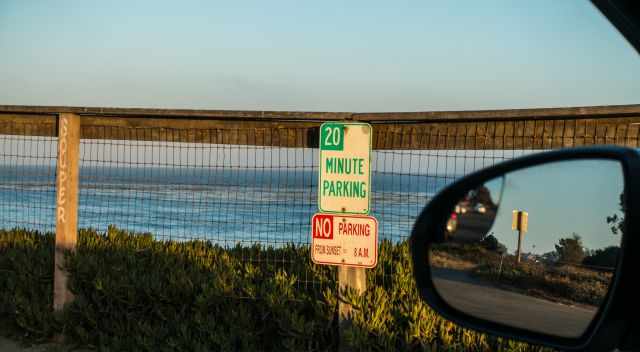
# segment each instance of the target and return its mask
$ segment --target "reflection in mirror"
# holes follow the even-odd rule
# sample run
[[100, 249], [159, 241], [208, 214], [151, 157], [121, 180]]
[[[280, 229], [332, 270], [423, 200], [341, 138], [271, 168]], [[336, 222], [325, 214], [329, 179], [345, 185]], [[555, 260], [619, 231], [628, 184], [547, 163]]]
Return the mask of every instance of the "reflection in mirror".
[[490, 181], [468, 192], [466, 196], [459, 200], [446, 224], [444, 242], [433, 245], [430, 254], [434, 286], [442, 298], [454, 308], [479, 318], [534, 331], [564, 337], [578, 337], [583, 334], [602, 304], [610, 286], [620, 248], [624, 217], [623, 202], [624, 183], [621, 165], [616, 161], [600, 159], [555, 162], [515, 171]]

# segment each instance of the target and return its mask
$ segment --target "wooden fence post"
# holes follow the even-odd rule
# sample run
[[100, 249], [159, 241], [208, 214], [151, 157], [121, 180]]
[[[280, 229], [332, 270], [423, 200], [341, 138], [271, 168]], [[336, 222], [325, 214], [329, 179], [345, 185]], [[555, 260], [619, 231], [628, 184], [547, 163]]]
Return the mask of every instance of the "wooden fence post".
[[64, 263], [64, 250], [75, 250], [77, 239], [78, 188], [80, 133], [80, 118], [77, 114], [67, 113], [59, 113], [58, 118], [58, 147], [56, 181], [56, 226], [53, 305], [54, 311], [61, 311], [65, 305], [73, 300], [73, 296], [67, 287], [68, 273], [63, 269]]
[[[339, 266], [338, 269], [338, 278], [339, 288], [341, 292], [346, 288], [351, 288], [356, 290], [359, 294], [363, 294], [366, 289], [366, 269], [357, 267]], [[340, 341], [340, 351], [350, 351], [351, 349], [347, 347], [346, 342], [342, 333], [344, 329], [352, 324], [349, 315], [352, 309], [351, 305], [340, 301], [338, 311], [339, 315]]]

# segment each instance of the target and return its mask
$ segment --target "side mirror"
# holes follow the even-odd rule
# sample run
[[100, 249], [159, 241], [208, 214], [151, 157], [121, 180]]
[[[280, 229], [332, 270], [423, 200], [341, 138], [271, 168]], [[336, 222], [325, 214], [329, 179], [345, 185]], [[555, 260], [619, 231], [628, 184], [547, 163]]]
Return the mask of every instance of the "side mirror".
[[635, 199], [639, 199], [640, 163], [638, 153], [633, 149], [613, 147], [581, 148], [541, 153], [517, 159], [482, 170], [457, 181], [443, 190], [428, 203], [415, 224], [410, 241], [416, 283], [424, 300], [437, 312], [460, 325], [484, 332], [566, 350], [589, 348], [595, 350], [612, 349], [619, 344], [630, 316], [629, 309], [638, 305], [630, 299], [637, 293], [631, 268], [638, 268], [633, 255], [627, 254], [635, 239], [629, 235], [635, 232]]

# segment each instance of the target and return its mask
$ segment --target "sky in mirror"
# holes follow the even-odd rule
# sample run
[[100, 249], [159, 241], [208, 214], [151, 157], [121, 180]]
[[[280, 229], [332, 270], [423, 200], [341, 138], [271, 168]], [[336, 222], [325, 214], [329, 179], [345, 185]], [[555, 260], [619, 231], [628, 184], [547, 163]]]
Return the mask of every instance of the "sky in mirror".
[[[614, 235], [606, 221], [606, 217], [620, 212], [619, 197], [623, 191], [624, 185], [622, 169], [618, 161], [607, 160], [579, 160], [550, 163], [510, 173], [504, 177], [501, 201], [495, 221], [491, 230], [496, 238], [507, 247], [509, 253], [513, 253], [517, 246], [517, 232], [512, 230], [512, 210], [517, 209], [529, 212], [528, 231], [524, 236], [523, 251], [540, 254], [552, 251], [560, 238], [571, 237], [574, 232], [582, 237], [583, 245], [589, 249], [597, 249], [620, 244], [621, 235]], [[493, 199], [499, 199], [501, 178], [487, 183]]]
[[0, 4], [0, 82], [0, 104], [169, 107], [178, 108], [316, 110], [325, 111], [406, 111], [601, 105], [637, 103], [640, 98], [640, 61], [631, 46], [588, 1], [543, 0], [527, 2], [503, 1], [329, 1], [309, 2], [287, 1], [124, 1], [44, 0], [40, 1], [2, 0]]

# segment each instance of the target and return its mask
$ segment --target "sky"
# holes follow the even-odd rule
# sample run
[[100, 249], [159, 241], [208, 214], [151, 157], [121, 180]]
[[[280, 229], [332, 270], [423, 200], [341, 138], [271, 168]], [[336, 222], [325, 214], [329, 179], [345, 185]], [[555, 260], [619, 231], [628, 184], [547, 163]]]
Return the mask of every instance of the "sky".
[[636, 52], [588, 1], [384, 1], [190, 1], [96, 1], [44, 0], [38, 1], [2, 0], [0, 10], [0, 104], [278, 110], [353, 111], [405, 111], [486, 109], [631, 104], [640, 102], [640, 61]]
[[606, 221], [607, 216], [616, 214], [620, 215], [619, 197], [624, 187], [623, 172], [620, 162], [600, 159], [556, 162], [516, 171], [506, 175], [503, 183], [497, 179], [491, 183], [492, 199], [501, 199], [493, 226], [488, 233], [493, 233], [496, 238], [507, 247], [509, 253], [514, 253], [517, 246], [517, 233], [511, 229], [512, 221], [512, 211], [517, 209], [528, 212], [528, 231], [524, 234], [523, 252], [542, 254], [555, 250], [554, 246], [562, 238], [572, 237], [573, 232], [581, 236], [583, 244], [589, 250], [600, 249], [610, 246], [620, 246], [621, 234], [614, 235]]

